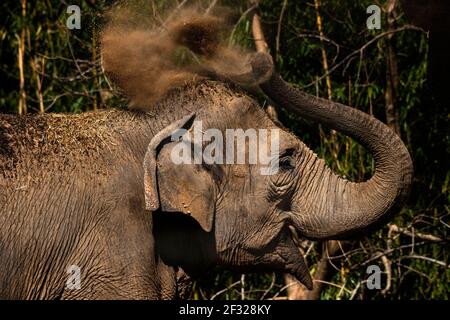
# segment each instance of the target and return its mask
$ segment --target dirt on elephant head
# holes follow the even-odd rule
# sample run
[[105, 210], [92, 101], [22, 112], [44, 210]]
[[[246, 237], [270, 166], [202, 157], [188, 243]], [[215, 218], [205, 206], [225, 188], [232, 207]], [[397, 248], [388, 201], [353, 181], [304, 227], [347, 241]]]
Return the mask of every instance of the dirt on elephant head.
[[206, 78], [225, 79], [239, 84], [250, 85], [252, 81], [240, 75], [249, 73], [248, 53], [239, 48], [228, 45], [229, 35], [233, 29], [228, 21], [226, 10], [216, 10], [212, 13], [206, 13], [198, 6], [191, 6], [187, 8], [174, 8], [167, 10], [167, 14], [161, 16], [153, 10], [151, 14], [139, 10], [132, 6], [121, 3], [110, 9], [107, 15], [107, 21], [101, 33], [101, 50], [103, 67], [107, 74], [130, 100], [130, 107], [149, 110], [171, 90], [177, 87]]

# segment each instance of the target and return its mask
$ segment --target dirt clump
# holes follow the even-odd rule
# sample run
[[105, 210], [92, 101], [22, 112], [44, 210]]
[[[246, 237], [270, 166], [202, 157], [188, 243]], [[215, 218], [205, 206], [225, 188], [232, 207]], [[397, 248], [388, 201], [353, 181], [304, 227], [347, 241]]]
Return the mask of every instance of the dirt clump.
[[228, 46], [227, 36], [231, 30], [230, 26], [225, 17], [219, 17], [217, 10], [214, 14], [205, 14], [193, 7], [168, 12], [167, 17], [152, 23], [127, 7], [120, 6], [111, 8], [107, 16], [107, 21], [101, 33], [101, 48], [103, 67], [109, 76], [129, 99], [131, 108], [149, 110], [171, 90], [189, 83], [208, 78], [224, 79], [240, 84], [254, 81], [250, 78], [241, 75], [247, 74], [250, 69], [248, 61], [248, 53], [237, 47]]

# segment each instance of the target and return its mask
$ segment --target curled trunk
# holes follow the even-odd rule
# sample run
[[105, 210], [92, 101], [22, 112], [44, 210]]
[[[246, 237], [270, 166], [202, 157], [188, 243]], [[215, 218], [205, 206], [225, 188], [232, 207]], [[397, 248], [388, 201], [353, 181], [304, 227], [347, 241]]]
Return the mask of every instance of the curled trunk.
[[259, 84], [263, 91], [278, 105], [304, 118], [318, 122], [343, 133], [353, 138], [363, 145], [372, 155], [375, 161], [375, 172], [371, 179], [365, 182], [357, 183], [346, 180], [332, 173], [328, 168], [324, 168], [323, 162], [314, 161], [322, 179], [317, 178], [318, 174], [312, 180], [314, 190], [320, 190], [309, 194], [315, 199], [303, 199], [314, 206], [307, 208], [308, 212], [293, 212], [293, 219], [297, 228], [304, 237], [315, 239], [344, 238], [354, 233], [363, 231], [382, 220], [394, 205], [402, 201], [408, 194], [413, 175], [413, 164], [409, 153], [406, 147], [398, 136], [384, 124], [373, 117], [356, 109], [337, 103], [307, 94], [286, 83], [273, 69], [273, 65], [270, 56], [263, 54], [256, 54], [252, 61], [253, 72], [256, 77], [265, 79]]

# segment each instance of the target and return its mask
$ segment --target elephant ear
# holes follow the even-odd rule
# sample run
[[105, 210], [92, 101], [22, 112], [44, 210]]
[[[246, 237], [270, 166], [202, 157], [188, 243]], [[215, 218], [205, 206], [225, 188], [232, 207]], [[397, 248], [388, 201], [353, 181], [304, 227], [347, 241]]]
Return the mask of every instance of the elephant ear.
[[[160, 209], [164, 212], [180, 212], [193, 217], [207, 233], [212, 230], [215, 208], [215, 195], [214, 182], [211, 175], [202, 165], [194, 164], [194, 160], [178, 164], [174, 162], [171, 156], [172, 150], [180, 143], [187, 143], [185, 139], [181, 142], [171, 142], [171, 135], [179, 129], [185, 129], [191, 125], [194, 115], [190, 115], [170, 125], [157, 134], [149, 144], [144, 162], [144, 181], [146, 209], [153, 211]], [[183, 132], [175, 134], [180, 137]], [[192, 150], [191, 145], [188, 150]]]

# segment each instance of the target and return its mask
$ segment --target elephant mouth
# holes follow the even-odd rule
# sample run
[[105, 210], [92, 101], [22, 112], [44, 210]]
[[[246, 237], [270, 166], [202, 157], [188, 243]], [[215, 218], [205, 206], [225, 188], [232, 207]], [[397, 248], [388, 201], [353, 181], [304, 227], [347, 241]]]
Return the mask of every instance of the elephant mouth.
[[[297, 236], [296, 230], [287, 224], [286, 222], [277, 235], [271, 234], [270, 239], [262, 247], [260, 242], [261, 238], [255, 240], [258, 244], [253, 243], [250, 247], [245, 245], [241, 246], [239, 250], [229, 249], [222, 251], [218, 249], [219, 257], [218, 265], [229, 268], [236, 272], [266, 272], [270, 270], [274, 272], [287, 273], [293, 276], [309, 290], [313, 289], [313, 281], [299, 244], [300, 241]], [[263, 255], [261, 250], [264, 251]]]
[[312, 291], [313, 285], [313, 281], [299, 244], [300, 240], [298, 239], [296, 230], [290, 226], [285, 226], [274, 244], [274, 247], [268, 263], [270, 268], [280, 272], [291, 274], [293, 276], [308, 289]]

